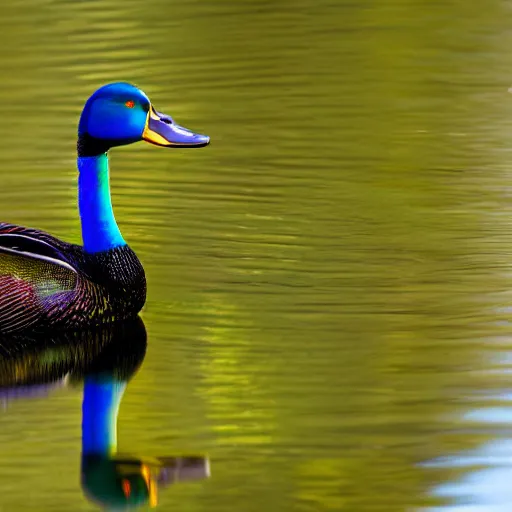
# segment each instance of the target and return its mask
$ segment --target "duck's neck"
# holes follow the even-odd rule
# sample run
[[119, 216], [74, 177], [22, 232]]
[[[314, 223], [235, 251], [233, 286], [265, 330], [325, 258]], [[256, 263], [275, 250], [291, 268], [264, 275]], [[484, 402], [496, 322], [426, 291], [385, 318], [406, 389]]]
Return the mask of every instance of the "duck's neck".
[[108, 158], [106, 153], [96, 156], [78, 157], [79, 183], [79, 210], [81, 219], [83, 244], [86, 252], [93, 253], [106, 251], [126, 244], [117, 225], [113, 212], [110, 191]]
[[126, 382], [117, 380], [112, 377], [95, 376], [86, 378], [84, 384], [84, 393], [82, 409], [82, 455], [90, 455], [109, 456], [116, 452], [117, 446], [117, 418], [120, 402], [126, 386]]

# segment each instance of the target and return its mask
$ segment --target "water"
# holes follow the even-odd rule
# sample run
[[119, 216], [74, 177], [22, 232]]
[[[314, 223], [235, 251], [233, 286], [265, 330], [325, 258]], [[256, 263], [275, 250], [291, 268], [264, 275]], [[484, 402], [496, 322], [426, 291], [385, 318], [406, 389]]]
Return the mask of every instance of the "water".
[[[331, 511], [340, 510], [496, 512], [509, 509], [511, 394], [512, 305], [510, 176], [512, 123], [510, 5], [502, 0], [489, 0], [484, 8], [464, 2], [355, 2], [320, 0], [112, 1], [23, 0], [0, 5], [1, 79], [0, 86], [0, 216], [3, 221], [38, 227], [72, 242], [81, 241], [76, 203], [75, 128], [83, 102], [100, 84], [121, 79], [138, 83], [158, 107], [185, 126], [211, 136], [212, 146], [199, 150], [165, 150], [142, 144], [112, 151], [113, 202], [120, 229], [145, 266], [150, 291], [142, 316], [147, 330], [147, 350], [140, 367], [127, 384], [117, 421], [119, 451], [142, 457], [208, 455], [212, 478], [170, 486], [159, 494], [159, 510]], [[54, 384], [31, 397], [5, 397], [0, 420], [0, 511], [98, 510], [84, 495], [80, 482], [82, 384], [62, 374]]]

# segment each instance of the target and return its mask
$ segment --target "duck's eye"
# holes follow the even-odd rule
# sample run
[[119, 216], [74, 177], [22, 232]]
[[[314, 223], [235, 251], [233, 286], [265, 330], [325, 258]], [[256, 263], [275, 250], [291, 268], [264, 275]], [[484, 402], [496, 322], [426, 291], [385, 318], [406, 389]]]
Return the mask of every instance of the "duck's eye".
[[122, 487], [123, 493], [124, 493], [126, 498], [129, 498], [131, 494], [131, 484], [129, 480], [125, 479], [123, 479], [122, 482]]
[[131, 100], [125, 102], [125, 106], [128, 108], [134, 108], [135, 104], [135, 102]]

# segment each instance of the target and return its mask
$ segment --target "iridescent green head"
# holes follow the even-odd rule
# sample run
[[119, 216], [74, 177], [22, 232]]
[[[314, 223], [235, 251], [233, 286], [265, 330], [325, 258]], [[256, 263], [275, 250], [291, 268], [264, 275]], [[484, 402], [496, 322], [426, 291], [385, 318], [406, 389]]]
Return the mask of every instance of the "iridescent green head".
[[186, 457], [166, 457], [143, 460], [132, 456], [117, 456], [109, 457], [85, 456], [82, 460], [82, 486], [87, 497], [93, 502], [108, 509], [125, 510], [136, 508], [142, 505], [156, 506], [158, 502], [158, 491], [178, 482], [192, 481], [210, 477], [208, 458], [202, 456]]
[[121, 82], [106, 85], [97, 90], [87, 101], [81, 114], [78, 131], [79, 138], [78, 143], [79, 156], [94, 156], [105, 152], [112, 147], [124, 145], [144, 140], [153, 144], [166, 147], [203, 147], [209, 143], [209, 137], [195, 133], [176, 124], [171, 117], [156, 111], [145, 93], [133, 85]]

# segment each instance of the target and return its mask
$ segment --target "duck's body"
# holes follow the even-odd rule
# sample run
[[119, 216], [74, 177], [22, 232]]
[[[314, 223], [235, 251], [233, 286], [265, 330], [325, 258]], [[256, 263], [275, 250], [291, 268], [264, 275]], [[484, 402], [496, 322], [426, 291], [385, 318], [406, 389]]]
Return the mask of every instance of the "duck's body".
[[13, 225], [0, 223], [0, 332], [12, 332], [31, 328], [40, 329], [56, 328], [73, 329], [91, 326], [127, 318], [137, 314], [145, 303], [146, 285], [144, 270], [135, 253], [126, 245], [95, 253], [88, 253], [80, 246], [64, 242], [44, 232]]
[[84, 246], [69, 244], [39, 230], [0, 223], [0, 334], [26, 330], [71, 329], [87, 327], [124, 319], [136, 315], [145, 303], [146, 285], [144, 270], [136, 255], [125, 242], [115, 221], [110, 197], [108, 151], [112, 147], [144, 140], [160, 146], [181, 147], [202, 147], [209, 143], [208, 137], [195, 134], [174, 124], [171, 118], [155, 111], [144, 93], [130, 84], [119, 83], [102, 87], [92, 95], [85, 106], [80, 120], [78, 146], [79, 196], [78, 200]]

